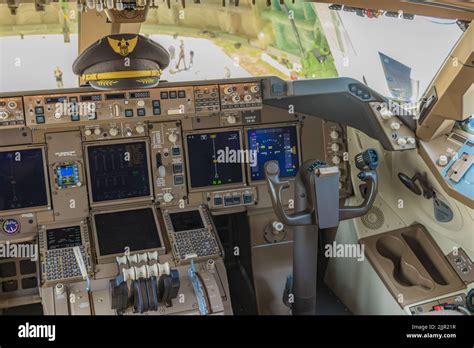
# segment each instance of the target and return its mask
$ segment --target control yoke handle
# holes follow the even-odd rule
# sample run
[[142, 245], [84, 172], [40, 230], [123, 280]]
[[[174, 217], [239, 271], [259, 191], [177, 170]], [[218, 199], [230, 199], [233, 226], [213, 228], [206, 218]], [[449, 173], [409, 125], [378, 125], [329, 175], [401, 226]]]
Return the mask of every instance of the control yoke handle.
[[282, 190], [289, 188], [290, 186], [288, 181], [280, 181], [279, 175], [280, 171], [278, 161], [267, 161], [264, 167], [269, 191], [275, 212], [279, 220], [288, 226], [311, 225], [312, 219], [312, 214], [307, 212], [295, 213], [290, 215], [285, 212], [282, 200]]
[[[314, 225], [319, 225], [317, 219], [318, 214], [316, 213], [318, 200], [315, 196], [318, 191], [314, 186], [317, 178], [310, 178], [303, 181], [302, 176], [316, 176], [316, 172], [307, 168], [303, 165], [298, 173], [296, 181], [305, 186], [307, 196], [308, 202], [306, 210], [291, 214], [287, 214], [284, 209], [284, 205], [282, 201], [282, 191], [290, 186], [288, 181], [280, 181], [279, 174], [280, 173], [279, 166], [277, 161], [267, 161], [264, 166], [268, 188], [275, 212], [280, 221], [289, 226]], [[359, 179], [363, 181], [367, 184], [367, 193], [364, 197], [364, 201], [359, 206], [346, 206], [340, 207], [338, 213], [339, 217], [339, 221], [355, 218], [365, 215], [371, 208], [375, 200], [378, 186], [378, 179], [376, 171], [378, 164], [378, 156], [376, 150], [369, 149], [356, 156], [356, 166], [361, 171], [358, 175]], [[324, 202], [325, 200], [336, 199], [335, 197], [320, 197], [319, 202]], [[310, 168], [315, 166], [310, 162]], [[311, 161], [315, 164], [321, 162]]]

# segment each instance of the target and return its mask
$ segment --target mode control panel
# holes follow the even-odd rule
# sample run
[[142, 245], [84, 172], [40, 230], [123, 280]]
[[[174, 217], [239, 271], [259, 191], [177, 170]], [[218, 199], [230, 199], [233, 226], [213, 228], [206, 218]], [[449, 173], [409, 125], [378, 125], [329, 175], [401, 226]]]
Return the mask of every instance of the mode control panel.
[[162, 206], [178, 206], [187, 199], [186, 192], [186, 174], [181, 131], [181, 123], [177, 120], [176, 122], [150, 123], [151, 149], [154, 185], [155, 189], [155, 199]]
[[241, 110], [247, 110], [258, 109], [262, 108], [262, 99], [261, 88], [260, 83], [256, 82], [250, 82], [252, 83], [230, 84], [224, 85], [220, 85], [220, 90], [222, 110], [230, 110], [234, 109]]
[[414, 132], [405, 125], [392, 111], [385, 103], [375, 102], [371, 102], [370, 105], [375, 115], [377, 120], [388, 138], [391, 139], [391, 144], [394, 150], [401, 150], [416, 149], [416, 138]]
[[208, 86], [199, 86], [194, 88], [194, 94], [196, 109], [196, 113], [200, 114], [205, 113], [212, 113], [220, 111], [219, 94], [219, 90], [217, 85], [210, 85]]
[[6, 128], [8, 127], [13, 128], [19, 126], [24, 126], [25, 122], [23, 110], [23, 102], [21, 97], [14, 97], [10, 98], [0, 98], [0, 128]]

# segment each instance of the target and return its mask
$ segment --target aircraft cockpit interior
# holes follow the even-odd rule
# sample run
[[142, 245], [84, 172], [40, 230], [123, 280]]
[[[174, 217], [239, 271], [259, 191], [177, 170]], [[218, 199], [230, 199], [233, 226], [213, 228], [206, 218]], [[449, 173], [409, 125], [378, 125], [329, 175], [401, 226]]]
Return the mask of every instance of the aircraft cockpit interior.
[[473, 3], [468, 1], [216, 1], [90, 0], [84, 1], [0, 0], [0, 314], [29, 314], [70, 316], [263, 315], [472, 315], [474, 311], [474, 54]]

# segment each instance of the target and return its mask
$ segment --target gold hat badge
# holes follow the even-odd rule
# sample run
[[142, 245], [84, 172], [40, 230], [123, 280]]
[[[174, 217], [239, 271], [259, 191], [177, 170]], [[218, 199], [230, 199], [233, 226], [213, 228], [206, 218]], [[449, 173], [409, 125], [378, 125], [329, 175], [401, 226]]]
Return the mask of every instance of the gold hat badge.
[[134, 51], [138, 41], [138, 36], [135, 37], [127, 40], [123, 38], [120, 40], [113, 39], [109, 37], [107, 38], [110, 46], [113, 50], [115, 52], [125, 57], [127, 56]]

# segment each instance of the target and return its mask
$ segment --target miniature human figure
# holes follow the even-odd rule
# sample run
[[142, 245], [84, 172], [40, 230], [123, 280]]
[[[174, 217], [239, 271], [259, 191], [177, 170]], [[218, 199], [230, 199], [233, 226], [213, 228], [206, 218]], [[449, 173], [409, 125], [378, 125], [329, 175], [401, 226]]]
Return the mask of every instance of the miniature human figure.
[[191, 50], [189, 54], [190, 58], [189, 68], [190, 66], [190, 69], [193, 65], [194, 55], [194, 51]]
[[181, 40], [180, 48], [179, 57], [178, 61], [176, 65], [176, 69], [179, 69], [180, 64], [181, 66], [181, 61], [183, 61], [184, 66], [184, 70], [186, 70], [187, 69], [185, 59], [185, 51], [184, 42], [185, 41]]
[[228, 79], [229, 78], [231, 77], [231, 71], [229, 67], [227, 66], [225, 66], [224, 69], [224, 78]]
[[56, 81], [57, 88], [62, 88], [64, 87], [63, 82], [63, 73], [59, 67], [60, 66], [57, 66], [54, 71], [54, 74]]
[[170, 55], [170, 60], [174, 60], [175, 58], [175, 52], [176, 54], [175, 47], [172, 45], [170, 45], [168, 49], [168, 51]]

